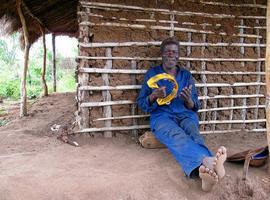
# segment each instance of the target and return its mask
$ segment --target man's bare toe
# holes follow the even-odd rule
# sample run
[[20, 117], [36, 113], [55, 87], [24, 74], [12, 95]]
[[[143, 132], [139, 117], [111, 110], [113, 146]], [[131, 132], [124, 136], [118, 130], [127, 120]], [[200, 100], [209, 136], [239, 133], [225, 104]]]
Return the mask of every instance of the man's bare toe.
[[205, 191], [211, 191], [213, 187], [218, 181], [218, 176], [214, 171], [209, 169], [202, 165], [201, 165], [199, 169], [199, 175], [202, 180], [202, 190]]
[[215, 172], [216, 172], [219, 178], [219, 179], [225, 176], [225, 172], [224, 163], [226, 161], [227, 155], [227, 151], [225, 147], [223, 146], [221, 146], [218, 150], [215, 156], [215, 161], [213, 163]]

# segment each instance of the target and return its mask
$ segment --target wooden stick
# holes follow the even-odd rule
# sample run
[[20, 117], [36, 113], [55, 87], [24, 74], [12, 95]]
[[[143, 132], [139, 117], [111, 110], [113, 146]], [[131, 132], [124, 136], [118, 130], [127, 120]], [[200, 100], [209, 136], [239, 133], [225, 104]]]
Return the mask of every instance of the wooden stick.
[[[230, 110], [229, 120], [233, 120], [233, 110]], [[230, 106], [233, 107], [234, 107], [234, 98], [231, 98], [230, 101]], [[230, 94], [233, 95], [234, 93], [234, 88], [231, 87], [230, 90]], [[228, 124], [228, 129], [231, 129], [232, 128], [232, 124]]]
[[[141, 85], [124, 85], [112, 86], [108, 86], [104, 85], [106, 86], [81, 86], [80, 85], [79, 90], [83, 91], [84, 90], [96, 91], [113, 90], [136, 90], [141, 89]], [[227, 83], [198, 83], [194, 85], [197, 87], [237, 87], [248, 86], [252, 86], [265, 85], [265, 83], [260, 82], [256, 82], [244, 83], [239, 82], [231, 84]], [[208, 93], [205, 93], [205, 97], [207, 94]]]
[[[85, 102], [80, 104], [80, 106], [81, 108], [92, 107], [109, 106], [116, 105], [123, 105], [132, 104], [136, 104], [136, 102], [129, 100], [122, 100], [120, 101], [116, 101], [98, 102]], [[218, 95], [213, 97], [203, 96], [199, 97], [199, 100], [208, 99], [218, 99], [235, 98], [249, 98], [264, 97], [264, 95], [227, 95]]]
[[48, 96], [48, 89], [45, 76], [46, 74], [46, 43], [45, 32], [45, 28], [40, 25], [40, 29], [42, 34], [43, 48], [43, 64], [41, 77], [43, 88], [43, 96]]
[[[201, 96], [200, 95], [199, 100], [208, 99], [229, 99], [233, 98], [237, 99], [242, 98], [262, 98], [266, 97], [262, 94], [253, 94], [251, 95], [217, 95], [212, 97], [206, 96]], [[128, 100], [120, 100], [122, 101], [118, 101], [102, 102], [88, 102], [82, 103], [80, 107], [93, 107], [100, 106], [115, 105], [119, 105], [134, 104], [135, 102]]]
[[250, 86], [265, 85], [266, 85], [266, 84], [262, 82], [258, 83], [260, 82], [251, 82], [247, 83], [243, 82], [237, 82], [232, 84], [228, 83], [205, 83], [207, 84], [201, 83], [195, 84], [197, 88], [198, 87], [205, 87], [203, 86], [212, 87], [235, 87]]
[[80, 107], [84, 108], [87, 107], [95, 107], [104, 106], [119, 105], [133, 104], [134, 102], [130, 100], [123, 100], [121, 101], [115, 101], [99, 102], [88, 102], [82, 103], [81, 102]]
[[[265, 58], [226, 58], [197, 58], [183, 57], [179, 57], [179, 61], [198, 61], [217, 62], [244, 62], [242, 61], [248, 62], [252, 62], [265, 61]], [[147, 57], [102, 57], [82, 56], [77, 56], [78, 59], [82, 59], [97, 60], [138, 60], [138, 61], [142, 60], [147, 61], [156, 61], [161, 60], [161, 57], [155, 57], [157, 58], [151, 57], [153, 58]]]
[[[217, 120], [217, 112], [218, 111], [214, 110], [212, 115], [212, 119], [213, 121]], [[214, 109], [218, 107], [218, 101], [216, 98], [213, 103], [213, 106], [216, 107], [212, 109]], [[211, 126], [212, 131], [216, 130], [216, 124], [212, 124], [212, 128]], [[201, 110], [202, 113], [204, 110]]]
[[[131, 115], [137, 115], [138, 111], [138, 109], [137, 104], [132, 104], [131, 107]], [[132, 138], [136, 141], [138, 142], [138, 130], [132, 130]], [[136, 85], [137, 84], [136, 75], [134, 74], [132, 75], [131, 76], [131, 81], [132, 85]], [[136, 70], [137, 66], [137, 65], [136, 61], [131, 61], [131, 68], [132, 70]], [[138, 124], [138, 122], [136, 118], [133, 118], [132, 120], [132, 124], [133, 126], [137, 126]]]
[[83, 73], [105, 73], [122, 74], [144, 74], [148, 71], [146, 70], [134, 70], [118, 69], [112, 69], [108, 70], [110, 69], [94, 68], [82, 68], [78, 70], [80, 71], [78, 72]]
[[255, 8], [259, 8], [266, 9], [266, 6], [261, 4], [229, 4], [221, 2], [211, 2], [200, 0], [201, 5], [202, 4], [213, 5], [221, 6], [232, 7], [246, 7]]
[[[248, 26], [233, 26], [237, 28], [250, 29], [266, 29], [266, 26], [256, 26], [252, 27]], [[258, 20], [257, 18], [256, 20]]]
[[199, 97], [199, 100], [206, 98], [209, 99], [228, 99], [235, 98], [233, 99], [242, 98], [255, 98], [260, 97], [258, 98], [262, 98], [266, 97], [262, 94], [254, 94], [250, 95], [218, 95], [211, 97], [208, 96], [204, 97], [206, 96]]
[[101, 91], [106, 90], [131, 90], [135, 89], [137, 90], [141, 89], [141, 85], [119, 85], [117, 86], [81, 86], [80, 85], [79, 90]]
[[174, 24], [173, 22], [175, 18], [174, 14], [170, 14], [170, 21], [171, 19], [170, 28], [170, 37], [173, 37], [175, 33], [174, 32], [174, 27], [175, 29]]
[[255, 105], [251, 106], [240, 106], [224, 107], [214, 108], [206, 109], [202, 109], [197, 112], [202, 112], [217, 111], [231, 110], [244, 109], [248, 109], [261, 108], [265, 108], [265, 105]]
[[242, 71], [244, 72], [238, 71], [233, 72], [227, 71], [207, 71], [201, 72], [203, 71], [197, 71], [191, 70], [190, 72], [193, 74], [199, 74], [214, 75], [263, 75], [266, 73], [258, 71], [254, 72]]
[[[121, 131], [137, 129], [148, 129], [151, 127], [148, 125], [139, 125], [137, 126], [126, 126], [110, 127], [94, 128], [90, 128], [84, 129], [77, 131], [74, 132], [76, 133], [90, 133], [95, 132], [112, 131]], [[238, 122], [235, 123], [240, 123], [243, 121], [239, 120], [234, 120]], [[259, 122], [264, 121], [262, 120], [256, 120]], [[208, 121], [210, 122], [205, 122], [208, 123], [212, 123], [212, 121]], [[224, 130], [222, 130], [226, 133], [228, 131]], [[255, 131], [253, 130], [248, 130], [251, 131]], [[236, 130], [240, 130], [242, 129], [238, 129]], [[216, 133], [214, 132], [210, 131], [213, 133]], [[228, 120], [227, 122], [229, 122]], [[230, 131], [232, 131], [231, 129]]]
[[[244, 40], [244, 38], [242, 37], [240, 37], [240, 42], [241, 46], [240, 48], [240, 52], [244, 57], [245, 50], [243, 46]], [[240, 21], [240, 25], [243, 26], [244, 25], [244, 21], [242, 18]], [[244, 34], [244, 29], [242, 28], [240, 28], [240, 33], [238, 34]], [[245, 67], [245, 63], [243, 62], [241, 62], [242, 67]]]
[[[244, 122], [246, 119], [246, 111], [247, 99], [245, 98], [242, 99], [243, 104], [242, 108], [243, 106], [243, 108], [241, 112], [241, 117]], [[245, 129], [245, 123], [242, 124], [242, 129]]]
[[[84, 43], [80, 42], [79, 45], [81, 47], [87, 47], [91, 48], [100, 47], [120, 47], [139, 46], [160, 46], [161, 42], [160, 41], [156, 41], [154, 42], [122, 42], [96, 43]], [[242, 43], [244, 44], [238, 43], [208, 43], [210, 42], [201, 43], [191, 42], [191, 40], [188, 41], [190, 42], [179, 42], [179, 45], [182, 46], [187, 46], [198, 47], [202, 46], [211, 47], [238, 47], [242, 46], [247, 47], [258, 47], [256, 46], [262, 47], [266, 47], [266, 44], [248, 43]]]
[[89, 128], [80, 130], [75, 132], [76, 133], [88, 133], [95, 132], [112, 131], [122, 131], [126, 130], [141, 129], [149, 129], [149, 125], [138, 125], [136, 126], [124, 126], [114, 127], [110, 127], [94, 128]]
[[[148, 71], [146, 70], [134, 70], [118, 69], [114, 69], [108, 70], [100, 68], [82, 68], [81, 70], [80, 68], [80, 73], [105, 73], [122, 74], [144, 74]], [[204, 72], [191, 70], [191, 73], [194, 74], [201, 74], [203, 73], [209, 75], [265, 75], [265, 73], [263, 72], [242, 72], [238, 71], [233, 72], [221, 71], [206, 71]]]
[[[103, 116], [106, 117], [110, 117], [112, 116], [112, 112], [111, 107], [110, 105], [103, 107]], [[111, 101], [111, 95], [109, 91], [107, 90], [102, 92], [104, 102], [106, 102]], [[104, 86], [109, 86], [109, 78], [108, 74], [102, 74], [102, 77]], [[112, 69], [112, 60], [107, 60], [106, 62], [105, 69]], [[113, 137], [112, 136], [112, 132], [110, 131], [105, 131], [104, 133], [104, 137], [109, 138]], [[107, 48], [106, 51], [106, 56], [110, 57], [112, 56], [112, 52], [111, 48]], [[110, 120], [106, 120], [105, 122], [105, 126], [107, 127], [111, 127], [111, 122]]]
[[[141, 11], [139, 10], [134, 12], [149, 12], [151, 13], [156, 12], [160, 12], [159, 14], [165, 15], [169, 15], [171, 11], [172, 12], [176, 15], [179, 16], [196, 16], [208, 18], [221, 19], [225, 18], [238, 19], [242, 19], [240, 18], [247, 19], [265, 19], [265, 17], [263, 16], [239, 16], [223, 14], [216, 14], [202, 13], [186, 11], [184, 12], [166, 10], [165, 9], [163, 13], [160, 8], [158, 11], [157, 9], [151, 9], [154, 11]], [[127, 9], [111, 8], [99, 6], [94, 6], [92, 5], [88, 6], [89, 5], [83, 7], [94, 9], [111, 11], [120, 12], [131, 12]], [[115, 3], [114, 5], [116, 5]]]
[[52, 46], [53, 56], [52, 54], [53, 58], [53, 64], [52, 68], [53, 67], [52, 71], [53, 85], [53, 90], [55, 93], [57, 88], [56, 79], [56, 60], [55, 45], [55, 37], [56, 37], [54, 33], [52, 33]]
[[[135, 19], [129, 20], [131, 19], [126, 19], [114, 17], [109, 18], [102, 15], [100, 15], [88, 12], [77, 12], [78, 15], [83, 15], [87, 14], [89, 16], [99, 18], [103, 18], [107, 20], [112, 20], [127, 21], [144, 22], [161, 23], [167, 23], [172, 24], [170, 23], [177, 24], [197, 26], [213, 26], [220, 27], [223, 25], [219, 24], [201, 23], [183, 22], [164, 20], [146, 19]], [[234, 26], [235, 28], [252, 29], [266, 29], [266, 26], [257, 26], [253, 27], [249, 26], [241, 26], [237, 25], [239, 26]]]
[[211, 120], [207, 121], [200, 121], [199, 124], [210, 124], [214, 123], [217, 124], [225, 124], [232, 123], [236, 124], [247, 123], [251, 123], [258, 122], [256, 123], [262, 122], [266, 122], [266, 119], [258, 119], [254, 120], [223, 120], [209, 121]]
[[[266, 118], [267, 122], [266, 124], [267, 134], [267, 138], [269, 150], [269, 156], [270, 154], [270, 0], [268, 0], [267, 3], [267, 31], [266, 40], [267, 38], [266, 44], [267, 42], [266, 51], [266, 55], [265, 53], [266, 58], [265, 63], [265, 72], [266, 90]], [[269, 158], [268, 168], [268, 172], [270, 175], [270, 160]]]
[[[257, 72], [261, 72], [261, 62], [257, 62], [256, 66], [256, 70]], [[261, 51], [259, 46], [255, 48], [257, 49], [256, 50], [257, 56], [261, 57]], [[258, 109], [255, 109], [254, 111], [254, 115], [255, 119], [258, 119]], [[257, 82], [261, 82], [261, 76], [259, 73], [257, 76]], [[256, 94], [259, 94], [260, 92], [260, 86], [257, 86], [256, 89]], [[260, 45], [260, 39], [256, 39], [256, 44]], [[258, 29], [256, 29], [256, 34], [258, 35], [260, 34], [260, 30]], [[256, 98], [256, 105], [259, 105], [259, 98]], [[257, 18], [256, 23], [259, 27], [260, 23], [259, 25], [259, 21]], [[253, 128], [255, 129], [257, 128], [257, 124], [254, 124]]]
[[[87, 15], [93, 17], [99, 18], [103, 18], [107, 20], [112, 20], [127, 21], [144, 22], [161, 23], [167, 23], [172, 24], [170, 23], [177, 24], [197, 26], [213, 26], [220, 27], [223, 25], [219, 24], [201, 23], [183, 22], [182, 23], [177, 21], [160, 20], [150, 19], [135, 19], [129, 20], [131, 19], [126, 19], [114, 17], [108, 18], [110, 17], [105, 17], [102, 15], [100, 15], [88, 12], [77, 12], [78, 15]], [[258, 26], [254, 27], [248, 26], [241, 26], [237, 25], [239, 26], [234, 26], [235, 28], [252, 29], [266, 29], [266, 26]], [[258, 20], [257, 18], [256, 20]]]
[[264, 16], [239, 16], [236, 18], [245, 19], [261, 19], [265, 20], [267, 18]]
[[[247, 109], [243, 108], [241, 112], [242, 121], [243, 120], [245, 120], [246, 116], [246, 110]], [[240, 49], [240, 53], [244, 56], [245, 52], [245, 48], [241, 45]], [[246, 98], [244, 98], [242, 99], [243, 105], [243, 107], [247, 106], [246, 105]], [[241, 19], [240, 22], [240, 26], [244, 26], [244, 19]], [[243, 44], [244, 42], [244, 38], [242, 37], [240, 37], [240, 43]], [[238, 34], [244, 34], [244, 29], [242, 28], [240, 28], [240, 33]], [[245, 68], [245, 62], [241, 62], [242, 67]], [[245, 129], [245, 123], [242, 124], [242, 129]]]
[[[97, 23], [93, 23], [88, 21], [84, 21], [79, 23], [80, 26], [105, 26], [120, 27], [129, 28], [144, 29], [163, 30], [171, 30], [171, 27], [159, 26], [153, 26], [155, 25], [148, 26], [140, 24], [133, 24], [115, 23], [111, 22]], [[178, 27], [174, 27], [174, 31], [184, 32], [188, 32], [206, 34], [214, 34], [223, 35], [227, 35], [227, 33], [223, 32], [216, 33], [212, 31], [204, 31], [195, 29]], [[253, 34], [233, 34], [230, 36], [238, 37], [257, 38], [257, 37], [262, 38], [262, 36], [258, 36]]]
[[164, 20], [147, 19], [132, 19], [132, 20], [125, 18], [109, 17], [105, 17], [102, 15], [97, 14], [89, 12], [80, 12], [80, 11], [76, 13], [79, 15], [87, 15], [91, 17], [102, 18], [108, 20], [112, 20], [127, 21], [144, 22], [151, 22], [156, 23], [154, 22], [163, 23], [167, 23], [172, 24], [170, 23], [178, 24], [178, 21]]
[[[204, 85], [203, 88], [203, 96], [207, 96], [208, 90], [207, 85], [206, 87], [207, 81], [207, 79], [205, 73], [202, 73], [205, 72], [206, 68], [206, 63], [207, 62], [203, 61], [201, 63], [201, 70], [202, 74], [201, 75], [202, 84]], [[207, 108], [207, 99], [203, 99], [202, 102], [202, 108], [205, 109]], [[205, 46], [202, 46], [201, 49], [201, 57], [204, 57]], [[205, 121], [206, 117], [206, 113], [203, 113], [200, 120]], [[202, 39], [205, 44], [206, 41], [206, 34], [202, 34]], [[205, 128], [205, 126], [202, 126], [201, 129], [204, 130]], [[205, 26], [203, 26], [203, 29], [205, 29]]]
[[[191, 53], [191, 46], [193, 45], [187, 45], [186, 50], [186, 56], [189, 57], [190, 57]], [[188, 43], [194, 43], [190, 41], [192, 41], [192, 34], [193, 33], [189, 32], [187, 34], [188, 39]], [[187, 61], [187, 69], [190, 70], [191, 64], [191, 62], [189, 61]]]
[[207, 131], [200, 131], [201, 134], [213, 134], [226, 133], [230, 133], [241, 132], [245, 131], [246, 132], [264, 132], [267, 130], [265, 129], [250, 129], [252, 130], [244, 129], [246, 130], [240, 129], [229, 129], [227, 130], [223, 130]]
[[145, 115], [135, 115], [125, 116], [121, 116], [106, 118], [98, 118], [93, 120], [93, 121], [97, 121], [112, 120], [127, 119], [142, 118], [146, 118], [150, 116], [151, 115], [147, 114]]
[[119, 11], [120, 8], [122, 11], [126, 9], [127, 11], [130, 10], [146, 11], [151, 12], [160, 12], [163, 14], [169, 14], [173, 12], [175, 15], [186, 16], [198, 16], [212, 18], [235, 18], [250, 17], [256, 19], [257, 19], [258, 16], [239, 16], [224, 14], [211, 14], [207, 13], [191, 12], [172, 11], [168, 9], [161, 9], [147, 8], [136, 6], [130, 6], [118, 4], [99, 3], [97, 2], [86, 2], [82, 1], [80, 2], [82, 6], [87, 7], [103, 9], [109, 10], [112, 9], [118, 11]]
[[[244, 109], [244, 108], [248, 109], [261, 108], [261, 109], [265, 108], [265, 105], [256, 105], [252, 106], [242, 106], [226, 107], [214, 108], [206, 109], [202, 109], [197, 112], [205, 112], [218, 111], [233, 110]], [[126, 119], [143, 118], [147, 118], [151, 116], [148, 114], [144, 115], [133, 115], [123, 116], [119, 116], [104, 118], [99, 118], [92, 120], [95, 121], [100, 121], [113, 120]], [[217, 120], [212, 120], [215, 121]]]
[[17, 11], [19, 15], [23, 30], [24, 42], [24, 62], [23, 75], [21, 81], [21, 94], [20, 113], [20, 117], [26, 116], [27, 114], [27, 98], [26, 81], [28, 67], [29, 51], [30, 48], [29, 37], [28, 29], [26, 23], [25, 18], [23, 14], [21, 6], [22, 4], [22, 0], [16, 0], [16, 3]]

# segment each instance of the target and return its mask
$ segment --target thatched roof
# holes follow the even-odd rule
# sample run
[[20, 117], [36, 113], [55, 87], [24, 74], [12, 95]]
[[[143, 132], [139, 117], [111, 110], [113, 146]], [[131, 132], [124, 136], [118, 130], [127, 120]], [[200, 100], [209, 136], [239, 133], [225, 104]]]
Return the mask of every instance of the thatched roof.
[[[29, 32], [29, 42], [32, 43], [38, 39], [41, 35], [39, 24], [37, 18], [45, 26], [47, 33], [51, 32], [57, 35], [65, 35], [76, 36], [78, 30], [77, 15], [77, 10], [78, 0], [23, 0], [23, 4], [22, 7], [25, 17]], [[0, 0], [0, 17], [4, 26], [4, 33], [9, 34], [19, 31], [21, 31], [21, 25], [18, 13], [16, 7], [16, 0]]]
[[[77, 36], [78, 30], [77, 9], [79, 0], [23, 0], [22, 8], [26, 19], [26, 23], [29, 31], [29, 40], [30, 44], [36, 41], [41, 35], [41, 33], [38, 21], [39, 21], [45, 26], [47, 33], [54, 33], [57, 35], [62, 35]], [[176, 1], [174, 0], [162, 0], [140, 1], [111, 0], [94, 0], [98, 2], [115, 3], [126, 5], [153, 7], [160, 8], [160, 7], [169, 9], [170, 7], [177, 8], [184, 7], [195, 11], [201, 7], [197, 5], [201, 2], [197, 0]], [[16, 4], [16, 0], [0, 0], [0, 19], [2, 20], [0, 23], [6, 34], [11, 34], [18, 31], [21, 32], [22, 30], [22, 26], [17, 11]], [[216, 7], [212, 10], [216, 13], [222, 9], [222, 13], [230, 12], [231, 7], [220, 7], [218, 11]], [[257, 14], [262, 11], [260, 10], [250, 8], [248, 11], [250, 15], [260, 15], [263, 13]], [[241, 4], [248, 3], [252, 0], [235, 0], [235, 3]], [[237, 7], [239, 13], [243, 14], [244, 10], [240, 7]], [[222, 0], [219, 2], [226, 2], [226, 0]], [[229, 2], [234, 2], [233, 0], [229, 0]], [[91, 2], [91, 0], [83, 0], [87, 1]], [[21, 41], [23, 41], [23, 37], [21, 37]], [[266, 10], [263, 11], [264, 15]]]

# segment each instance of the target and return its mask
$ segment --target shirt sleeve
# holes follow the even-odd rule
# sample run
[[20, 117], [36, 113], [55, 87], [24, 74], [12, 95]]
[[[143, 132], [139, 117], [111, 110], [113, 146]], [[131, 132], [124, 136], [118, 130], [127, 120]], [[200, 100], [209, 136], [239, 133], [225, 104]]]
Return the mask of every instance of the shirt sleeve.
[[151, 104], [149, 100], [149, 96], [152, 92], [152, 90], [147, 84], [147, 82], [151, 76], [150, 76], [148, 72], [145, 76], [143, 84], [138, 97], [137, 100], [138, 106], [145, 112], [150, 113], [157, 109], [158, 105], [156, 101], [155, 101]]
[[194, 102], [194, 106], [192, 110], [196, 112], [199, 110], [201, 105], [200, 106], [200, 102], [198, 98], [197, 90], [195, 86], [195, 82], [191, 74], [190, 75], [189, 82], [189, 86], [190, 84], [192, 85], [192, 89], [191, 93], [193, 102]]

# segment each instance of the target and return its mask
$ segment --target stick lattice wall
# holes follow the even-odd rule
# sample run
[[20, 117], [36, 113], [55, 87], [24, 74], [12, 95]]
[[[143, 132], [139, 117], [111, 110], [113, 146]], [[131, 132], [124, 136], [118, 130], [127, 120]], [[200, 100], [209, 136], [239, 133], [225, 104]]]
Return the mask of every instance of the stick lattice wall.
[[[264, 62], [266, 31], [265, 5], [255, 4], [227, 4], [220, 2], [200, 2], [199, 6], [203, 7], [208, 6], [209, 12], [183, 11], [161, 8], [157, 8], [81, 1], [78, 12], [80, 34], [79, 38], [78, 75], [78, 100], [81, 132], [104, 132], [105, 136], [112, 136], [113, 131], [128, 131], [136, 137], [140, 131], [149, 128], [148, 121], [149, 115], [139, 110], [136, 104], [136, 100], [144, 75], [148, 69], [160, 63], [161, 59], [158, 54], [161, 41], [169, 36], [176, 36], [180, 41], [180, 53], [179, 64], [191, 71], [195, 80], [202, 106], [199, 112], [201, 133], [233, 132], [244, 129], [248, 131], [254, 131], [261, 132], [265, 131], [265, 114], [264, 93], [265, 89], [264, 76]], [[224, 14], [215, 14], [216, 8], [224, 10]], [[257, 13], [257, 15], [245, 15], [245, 13]]]

